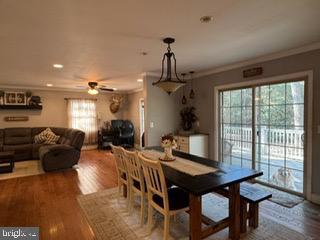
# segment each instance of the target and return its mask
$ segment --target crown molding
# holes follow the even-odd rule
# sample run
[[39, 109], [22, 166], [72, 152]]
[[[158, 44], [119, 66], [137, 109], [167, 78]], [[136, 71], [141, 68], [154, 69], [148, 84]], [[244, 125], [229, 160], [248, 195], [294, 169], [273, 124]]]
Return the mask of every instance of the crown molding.
[[50, 91], [55, 91], [72, 92], [86, 92], [86, 89], [77, 89], [67, 88], [49, 87], [43, 87], [35, 86], [17, 85], [16, 86], [10, 85], [0, 85], [0, 88], [3, 89], [8, 89], [25, 90], [23, 91], [29, 90], [33, 90]]
[[[320, 42], [316, 42], [316, 43], [311, 44], [300, 47], [278, 52], [276, 53], [266, 55], [248, 60], [239, 62], [233, 64], [229, 64], [218, 67], [213, 68], [209, 70], [199, 71], [194, 73], [194, 78], [197, 78], [206, 76], [217, 73], [226, 71], [251, 65], [259, 63], [278, 59], [290, 56], [307, 52], [315, 50], [320, 49]], [[148, 76], [159, 77], [162, 75], [160, 73], [152, 72], [146, 72], [142, 75], [144, 76]]]
[[[312, 44], [276, 53], [263, 56], [245, 61], [239, 62], [232, 64], [222, 66], [203, 71], [199, 71], [194, 74], [194, 78], [198, 78], [206, 76], [213, 74], [230, 70], [244, 67], [255, 64], [264, 62], [278, 59], [290, 56], [307, 52], [315, 50], [320, 49], [320, 41]], [[21, 86], [3, 85], [0, 84], [0, 88], [5, 89], [21, 89], [49, 91], [77, 92], [86, 92], [86, 89], [62, 88], [55, 87], [35, 86], [27, 86], [19, 85]], [[150, 72], [142, 72], [140, 76], [144, 78], [148, 76], [153, 77], [160, 77], [162, 74], [155, 72]], [[141, 91], [143, 89], [139, 88], [134, 90], [122, 91], [118, 91], [115, 93], [132, 93]]]
[[320, 42], [315, 43], [297, 48], [292, 49], [276, 53], [270, 54], [256, 58], [249, 60], [223, 66], [214, 68], [210, 70], [201, 71], [194, 74], [195, 78], [203, 77], [206, 76], [217, 73], [224, 72], [230, 70], [244, 67], [255, 64], [264, 62], [278, 59], [290, 56], [307, 52], [315, 50], [320, 49]]
[[152, 72], [146, 72], [142, 74], [144, 75], [142, 76], [144, 76], [159, 77], [160, 79], [161, 74], [160, 73]]
[[137, 89], [132, 90], [128, 91], [127, 90], [127, 94], [131, 94], [143, 91], [143, 88], [139, 88]]
[[[13, 89], [16, 91], [22, 90], [20, 91], [34, 90], [45, 91], [64, 92], [74, 92], [87, 93], [87, 89], [79, 89], [67, 88], [49, 87], [44, 87], [30, 86], [16, 85], [18, 86], [6, 85], [0, 85], [0, 89], [6, 90]], [[112, 92], [104, 92], [102, 91], [98, 94], [125, 94], [128, 92], [124, 91], [119, 90]]]

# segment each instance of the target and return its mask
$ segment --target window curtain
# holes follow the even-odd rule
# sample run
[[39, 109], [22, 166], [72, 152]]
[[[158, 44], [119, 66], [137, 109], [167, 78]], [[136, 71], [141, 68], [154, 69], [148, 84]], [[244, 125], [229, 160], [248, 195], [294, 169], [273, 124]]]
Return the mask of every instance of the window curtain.
[[98, 131], [97, 122], [96, 101], [88, 99], [68, 99], [68, 117], [69, 127], [82, 130], [85, 134], [84, 144], [97, 144], [97, 133]]

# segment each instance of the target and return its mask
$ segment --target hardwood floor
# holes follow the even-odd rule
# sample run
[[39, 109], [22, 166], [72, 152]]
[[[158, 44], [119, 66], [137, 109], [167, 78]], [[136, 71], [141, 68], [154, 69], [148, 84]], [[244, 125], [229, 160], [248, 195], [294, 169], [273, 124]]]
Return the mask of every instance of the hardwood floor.
[[41, 239], [51, 240], [52, 239], [89, 239], [95, 239], [92, 231], [81, 211], [76, 199], [77, 195], [91, 193], [108, 188], [117, 186], [116, 178], [115, 163], [111, 153], [104, 151], [83, 151], [79, 165], [79, 169], [60, 172], [48, 173], [41, 175], [12, 179], [0, 181], [0, 226], [40, 226]]
[[[114, 159], [110, 153], [106, 151], [89, 150], [91, 151], [83, 151], [78, 169], [20, 178], [5, 180], [0, 181], [0, 226], [40, 226], [41, 238], [46, 240], [57, 239], [88, 240], [95, 239], [94, 235], [90, 227], [82, 213], [76, 199], [78, 195], [91, 193], [116, 186], [117, 182]], [[290, 209], [282, 207], [269, 201], [266, 201], [261, 204], [261, 214], [304, 234], [320, 240], [320, 207], [306, 202]]]

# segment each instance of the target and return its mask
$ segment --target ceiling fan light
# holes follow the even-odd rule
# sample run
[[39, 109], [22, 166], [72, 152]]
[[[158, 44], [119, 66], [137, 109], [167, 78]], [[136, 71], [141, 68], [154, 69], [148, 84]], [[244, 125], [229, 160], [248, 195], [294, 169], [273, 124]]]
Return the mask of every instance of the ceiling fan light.
[[92, 89], [91, 87], [88, 91], [89, 94], [92, 95], [97, 95], [99, 93], [97, 89]]

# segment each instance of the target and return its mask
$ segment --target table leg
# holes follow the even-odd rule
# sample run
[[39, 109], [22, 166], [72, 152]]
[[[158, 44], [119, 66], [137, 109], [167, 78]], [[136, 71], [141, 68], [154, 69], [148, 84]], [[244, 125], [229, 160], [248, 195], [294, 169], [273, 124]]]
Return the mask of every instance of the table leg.
[[189, 238], [192, 240], [200, 240], [201, 238], [201, 231], [202, 233], [201, 224], [202, 207], [201, 204], [201, 196], [196, 196], [192, 194], [189, 194], [189, 199], [190, 215], [189, 213], [190, 218], [189, 223], [190, 221], [190, 233]]
[[229, 238], [233, 240], [239, 240], [240, 238], [240, 184], [238, 183], [234, 184], [229, 187], [229, 195], [230, 193], [229, 202], [229, 216], [230, 220], [229, 231]]
[[15, 163], [13, 159], [12, 160], [10, 164], [11, 170], [11, 172], [13, 172], [13, 170]]

